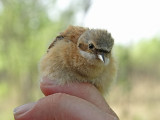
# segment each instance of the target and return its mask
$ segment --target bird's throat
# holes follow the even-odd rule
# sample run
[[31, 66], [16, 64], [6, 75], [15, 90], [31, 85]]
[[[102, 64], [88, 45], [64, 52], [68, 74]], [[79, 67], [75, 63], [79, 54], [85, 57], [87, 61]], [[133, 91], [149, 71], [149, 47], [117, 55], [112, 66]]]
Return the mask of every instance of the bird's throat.
[[95, 55], [81, 50], [79, 50], [81, 55], [82, 56], [87, 59], [90, 60], [95, 59], [97, 57]]

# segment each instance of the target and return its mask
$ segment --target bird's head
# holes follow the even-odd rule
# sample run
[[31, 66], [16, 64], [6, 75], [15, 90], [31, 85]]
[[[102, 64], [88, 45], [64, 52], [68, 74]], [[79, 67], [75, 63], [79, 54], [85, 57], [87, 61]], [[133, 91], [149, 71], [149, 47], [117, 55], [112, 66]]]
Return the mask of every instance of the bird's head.
[[111, 51], [114, 43], [113, 37], [112, 39], [110, 32], [109, 34], [106, 30], [94, 29], [93, 29], [85, 31], [79, 38], [78, 41], [77, 46], [79, 49], [81, 55], [85, 58], [91, 60], [97, 60], [101, 61], [106, 64], [110, 63], [109, 62], [109, 59], [111, 55]]

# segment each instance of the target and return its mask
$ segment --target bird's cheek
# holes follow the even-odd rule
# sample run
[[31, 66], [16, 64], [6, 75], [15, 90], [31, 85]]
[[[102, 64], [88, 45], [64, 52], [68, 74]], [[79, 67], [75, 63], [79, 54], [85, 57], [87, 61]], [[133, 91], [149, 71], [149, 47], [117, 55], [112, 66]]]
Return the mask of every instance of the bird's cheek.
[[108, 65], [110, 61], [110, 59], [108, 57], [105, 57], [105, 63], [103, 64]]
[[93, 54], [80, 50], [80, 54], [85, 58], [89, 60], [94, 59], [97, 57]]

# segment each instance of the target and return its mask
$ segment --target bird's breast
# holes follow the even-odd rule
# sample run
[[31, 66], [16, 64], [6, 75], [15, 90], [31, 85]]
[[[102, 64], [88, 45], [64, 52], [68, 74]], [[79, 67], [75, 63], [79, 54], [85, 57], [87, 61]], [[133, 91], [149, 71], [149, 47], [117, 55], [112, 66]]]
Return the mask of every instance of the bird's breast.
[[95, 60], [96, 61], [89, 61], [84, 57], [82, 56], [77, 47], [76, 44], [75, 44], [71, 42], [65, 42], [61, 41], [55, 45], [57, 46], [52, 47], [49, 52], [42, 58], [40, 68], [41, 66], [41, 71], [43, 72], [45, 76], [48, 75], [52, 77], [53, 78], [64, 79], [61, 81], [73, 81], [78, 80], [76, 81], [86, 82], [91, 81], [91, 80], [96, 78], [97, 77], [103, 72], [104, 68], [102, 64]]

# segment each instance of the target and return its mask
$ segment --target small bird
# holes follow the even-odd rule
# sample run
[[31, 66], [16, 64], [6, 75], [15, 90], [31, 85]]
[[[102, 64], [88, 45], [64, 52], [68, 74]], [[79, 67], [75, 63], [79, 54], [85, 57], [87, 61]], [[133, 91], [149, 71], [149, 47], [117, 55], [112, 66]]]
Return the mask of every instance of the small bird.
[[55, 80], [57, 84], [62, 85], [69, 83], [78, 82], [78, 83], [83, 82], [91, 83], [92, 84], [103, 94], [107, 92], [110, 85], [114, 79], [116, 75], [116, 69], [115, 60], [112, 54], [112, 48], [114, 44], [114, 39], [110, 36], [112, 35], [105, 30], [97, 29], [92, 29], [76, 26], [69, 26], [66, 30], [58, 35], [50, 45], [46, 53], [42, 58], [40, 62], [39, 67], [41, 77], [47, 76], [50, 80]]

